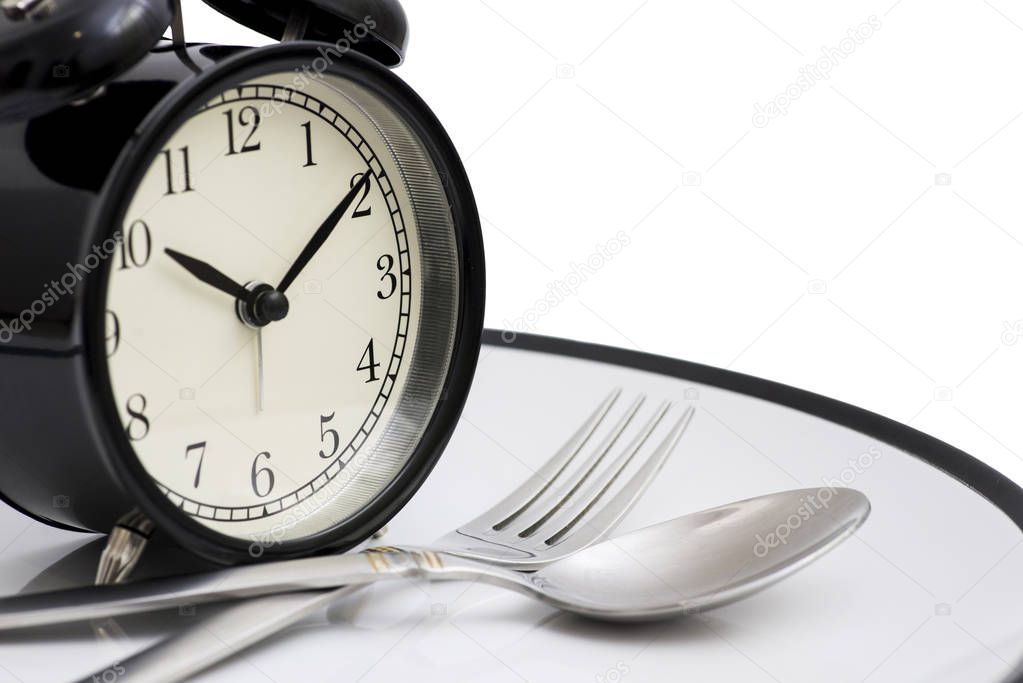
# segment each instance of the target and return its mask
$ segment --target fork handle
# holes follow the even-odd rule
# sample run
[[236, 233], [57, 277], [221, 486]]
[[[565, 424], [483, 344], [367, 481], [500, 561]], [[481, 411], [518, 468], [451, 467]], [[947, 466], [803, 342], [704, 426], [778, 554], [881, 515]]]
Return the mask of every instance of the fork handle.
[[111, 586], [92, 586], [55, 592], [14, 596], [0, 600], [0, 631], [94, 619], [272, 594], [330, 589], [345, 585], [362, 585], [382, 579], [430, 574], [435, 577], [459, 578], [463, 569], [472, 569], [472, 562], [428, 550], [389, 548], [377, 548], [350, 555], [336, 555], [237, 567], [206, 573], [150, 580]]
[[[125, 683], [135, 681], [157, 683], [173, 683], [190, 679], [209, 667], [294, 624], [340, 599], [356, 592], [365, 586], [346, 586], [337, 589], [279, 594], [236, 603], [173, 636], [159, 642], [120, 662], [125, 672]], [[93, 683], [97, 678], [91, 675], [82, 679], [80, 683]]]

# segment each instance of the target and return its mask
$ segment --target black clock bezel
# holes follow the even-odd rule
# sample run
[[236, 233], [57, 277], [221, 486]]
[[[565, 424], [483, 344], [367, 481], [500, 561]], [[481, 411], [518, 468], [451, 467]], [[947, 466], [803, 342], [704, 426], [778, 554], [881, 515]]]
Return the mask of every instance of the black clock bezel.
[[[452, 355], [440, 399], [415, 451], [394, 479], [354, 516], [332, 528], [304, 538], [261, 547], [259, 554], [251, 553], [253, 542], [221, 534], [192, 519], [162, 494], [139, 460], [124, 433], [113, 394], [106, 357], [105, 308], [110, 270], [107, 266], [86, 281], [83, 302], [82, 319], [87, 371], [95, 399], [92, 411], [104, 462], [118, 483], [159, 528], [183, 546], [214, 562], [234, 564], [342, 550], [352, 547], [379, 529], [408, 502], [433, 468], [454, 429], [471, 385], [482, 339], [485, 284], [482, 235], [474, 198], [464, 167], [450, 139], [428, 106], [413, 90], [379, 63], [356, 53], [348, 53], [328, 66], [325, 72], [355, 81], [385, 101], [416, 134], [437, 168], [450, 205], [459, 255], [459, 307]], [[100, 244], [122, 226], [130, 194], [164, 144], [197, 107], [234, 84], [271, 73], [290, 72], [319, 59], [321, 43], [303, 41], [246, 50], [230, 57], [177, 86], [146, 118], [122, 152], [103, 189], [97, 208], [89, 223], [87, 244]]]

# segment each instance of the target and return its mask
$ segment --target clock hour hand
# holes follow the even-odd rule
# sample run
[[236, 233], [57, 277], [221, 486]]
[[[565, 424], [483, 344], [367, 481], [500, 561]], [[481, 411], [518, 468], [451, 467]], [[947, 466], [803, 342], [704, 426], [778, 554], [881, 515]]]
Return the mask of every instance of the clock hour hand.
[[371, 171], [367, 170], [359, 181], [350, 190], [314, 234], [297, 259], [289, 269], [277, 288], [278, 292], [284, 293], [324, 244], [338, 225], [344, 215], [359, 195], [366, 187], [372, 177]]
[[236, 282], [206, 262], [194, 258], [167, 247], [165, 253], [195, 277], [204, 283], [239, 300], [244, 301], [250, 296], [250, 292], [242, 285]]

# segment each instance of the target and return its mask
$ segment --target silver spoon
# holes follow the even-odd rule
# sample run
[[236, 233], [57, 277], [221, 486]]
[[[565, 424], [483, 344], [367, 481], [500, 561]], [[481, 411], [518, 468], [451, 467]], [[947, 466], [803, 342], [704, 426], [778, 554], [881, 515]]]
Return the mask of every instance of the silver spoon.
[[566, 611], [606, 620], [643, 620], [704, 611], [730, 603], [760, 591], [814, 561], [849, 537], [866, 519], [871, 508], [866, 496], [852, 489], [800, 489], [754, 498], [688, 515], [607, 540], [532, 573], [515, 571], [429, 549], [375, 548], [355, 554], [277, 562], [115, 586], [89, 587], [42, 594], [16, 596], [0, 600], [0, 631], [114, 616], [193, 604], [296, 591], [368, 584], [388, 579], [416, 577], [431, 580], [479, 580], [526, 594]]

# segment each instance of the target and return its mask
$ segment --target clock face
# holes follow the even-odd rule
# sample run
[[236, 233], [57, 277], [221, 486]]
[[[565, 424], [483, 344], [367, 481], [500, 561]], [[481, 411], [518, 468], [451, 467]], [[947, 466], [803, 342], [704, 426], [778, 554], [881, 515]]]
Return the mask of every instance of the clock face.
[[181, 124], [153, 159], [127, 204], [118, 246], [111, 258], [106, 306], [107, 360], [113, 396], [130, 447], [161, 492], [185, 514], [216, 532], [262, 544], [299, 539], [337, 526], [379, 494], [409, 459], [438, 399], [450, 358], [457, 297], [457, 255], [449, 213], [432, 208], [445, 205], [438, 175], [413, 132], [382, 101], [361, 86], [333, 76], [300, 82], [292, 72], [266, 75], [223, 89]]

